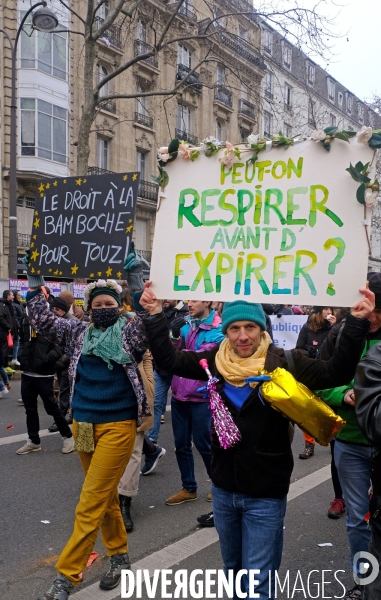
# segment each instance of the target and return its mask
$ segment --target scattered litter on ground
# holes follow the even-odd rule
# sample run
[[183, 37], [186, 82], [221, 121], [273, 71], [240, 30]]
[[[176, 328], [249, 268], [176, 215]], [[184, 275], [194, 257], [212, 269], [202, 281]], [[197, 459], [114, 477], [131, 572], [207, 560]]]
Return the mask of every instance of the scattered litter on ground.
[[50, 521], [48, 520], [41, 520], [41, 523], [46, 524], [50, 524]]
[[317, 545], [320, 547], [329, 546], [333, 546], [333, 544], [331, 543], [321, 543]]
[[87, 567], [91, 565], [96, 559], [99, 555], [100, 554], [94, 551], [90, 554], [90, 556], [86, 564]]

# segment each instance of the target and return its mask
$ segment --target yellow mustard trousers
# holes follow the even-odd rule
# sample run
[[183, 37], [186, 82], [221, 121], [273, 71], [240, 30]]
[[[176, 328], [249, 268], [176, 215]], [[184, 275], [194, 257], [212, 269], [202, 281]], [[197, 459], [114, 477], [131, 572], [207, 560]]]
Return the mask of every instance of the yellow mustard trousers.
[[[136, 433], [136, 420], [130, 420], [103, 424], [93, 424], [95, 449], [93, 453], [78, 452], [79, 457], [85, 474], [85, 479], [81, 492], [79, 502], [76, 508], [74, 528], [72, 535], [62, 552], [56, 565], [57, 570], [64, 575], [75, 585], [81, 582], [79, 575], [84, 569], [95, 544], [99, 529], [101, 529], [102, 540], [107, 550], [108, 556], [128, 552], [127, 535], [121, 514], [117, 488], [134, 448]], [[77, 423], [73, 420], [73, 435], [76, 436]]]

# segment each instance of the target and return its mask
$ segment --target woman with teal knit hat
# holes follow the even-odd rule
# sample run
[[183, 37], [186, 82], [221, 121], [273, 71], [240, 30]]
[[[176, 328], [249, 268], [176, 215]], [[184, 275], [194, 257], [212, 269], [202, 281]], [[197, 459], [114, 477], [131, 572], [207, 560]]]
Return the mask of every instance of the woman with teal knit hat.
[[318, 385], [331, 388], [332, 381], [345, 382], [349, 373], [354, 373], [364, 338], [369, 328], [368, 316], [374, 307], [374, 294], [368, 290], [361, 290], [366, 298], [355, 305], [347, 320], [333, 358], [328, 361], [315, 360], [305, 356], [298, 350], [291, 350], [288, 357], [282, 348], [274, 347], [266, 330], [266, 319], [261, 305], [240, 300], [225, 303], [222, 315], [222, 328], [225, 338], [217, 348], [201, 352], [182, 352], [175, 349], [170, 342], [166, 321], [161, 305], [150, 288], [151, 282], [147, 282], [140, 303], [150, 315], [144, 321], [152, 354], [158, 366], [180, 377], [205, 381], [209, 378], [203, 365], [206, 360], [211, 376], [216, 378], [216, 390], [239, 432], [240, 439], [235, 445], [225, 448], [224, 440], [220, 441], [216, 431], [212, 432], [212, 453], [211, 472], [214, 521], [218, 534], [225, 572], [232, 570], [238, 586], [234, 598], [249, 596], [254, 586], [249, 572], [255, 570], [255, 593], [260, 600], [274, 598], [274, 580], [281, 563], [283, 539], [283, 526], [288, 492], [293, 465], [288, 419], [261, 399], [258, 383], [245, 381], [249, 377], [259, 375], [263, 369], [270, 373], [279, 367], [290, 370], [298, 381], [312, 389]]
[[39, 600], [67, 600], [74, 586], [81, 581], [81, 574], [93, 549], [99, 529], [110, 560], [110, 567], [100, 581], [101, 590], [109, 590], [118, 586], [121, 578], [121, 570], [130, 568], [126, 532], [119, 505], [118, 485], [134, 448], [137, 426], [141, 425], [143, 417], [151, 414], [138, 366], [147, 348], [147, 343], [141, 318], [128, 319], [121, 304], [121, 287], [113, 280], [99, 280], [88, 285], [85, 291], [85, 303], [91, 319], [90, 323], [60, 318], [51, 311], [42, 287], [36, 285], [44, 281], [31, 281], [35, 286], [27, 294], [28, 311], [31, 324], [36, 331], [63, 348], [70, 357], [69, 375], [75, 444], [85, 475], [85, 479], [77, 506], [73, 533], [61, 554], [56, 565], [58, 573], [51, 587]]

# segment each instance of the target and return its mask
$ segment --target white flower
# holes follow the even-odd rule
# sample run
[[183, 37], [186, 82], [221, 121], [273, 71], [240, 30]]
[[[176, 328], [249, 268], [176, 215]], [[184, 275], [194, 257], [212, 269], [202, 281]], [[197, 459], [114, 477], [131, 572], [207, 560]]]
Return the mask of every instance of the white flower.
[[373, 134], [372, 127], [363, 126], [357, 134], [357, 139], [359, 144], [360, 143], [367, 144]]
[[200, 147], [200, 151], [204, 152], [211, 149], [210, 148], [207, 144], [211, 144], [216, 147], [219, 148], [223, 145], [223, 143], [213, 136], [209, 136], [203, 140], [202, 141]]
[[189, 160], [190, 159], [190, 155], [191, 149], [189, 148], [189, 144], [186, 142], [182, 142], [181, 144], [180, 142], [178, 153], [179, 151], [180, 156], [185, 160]]
[[259, 137], [259, 135], [254, 134], [250, 134], [247, 139], [248, 144], [251, 146], [253, 144], [257, 144]]
[[365, 191], [365, 203], [367, 207], [371, 207], [375, 205], [377, 201], [378, 191], [379, 190], [372, 190], [371, 188], [367, 188]]
[[311, 139], [317, 143], [322, 141], [325, 140], [326, 136], [326, 132], [322, 131], [314, 130], [311, 135]]
[[101, 279], [99, 279], [96, 283], [96, 287], [105, 287], [106, 285], [106, 281]]
[[160, 147], [158, 152], [161, 154], [168, 154], [169, 150], [168, 151], [168, 147]]
[[159, 152], [158, 157], [158, 159], [162, 161], [163, 162], [167, 162], [169, 160], [170, 156], [170, 154], [168, 153], [164, 154], [160, 154]]

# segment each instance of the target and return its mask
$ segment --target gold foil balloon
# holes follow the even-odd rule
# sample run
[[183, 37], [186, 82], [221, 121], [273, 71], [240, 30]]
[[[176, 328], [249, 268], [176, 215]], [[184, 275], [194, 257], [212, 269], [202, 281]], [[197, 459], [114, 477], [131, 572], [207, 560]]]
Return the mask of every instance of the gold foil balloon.
[[272, 407], [280, 412], [290, 420], [295, 423], [305, 432], [316, 439], [319, 444], [326, 446], [343, 426], [345, 425], [345, 421], [339, 416], [324, 402], [305, 386], [297, 381], [291, 373], [282, 368], [277, 368], [270, 374], [271, 380], [263, 383], [261, 389], [261, 394], [264, 400], [268, 402]]

